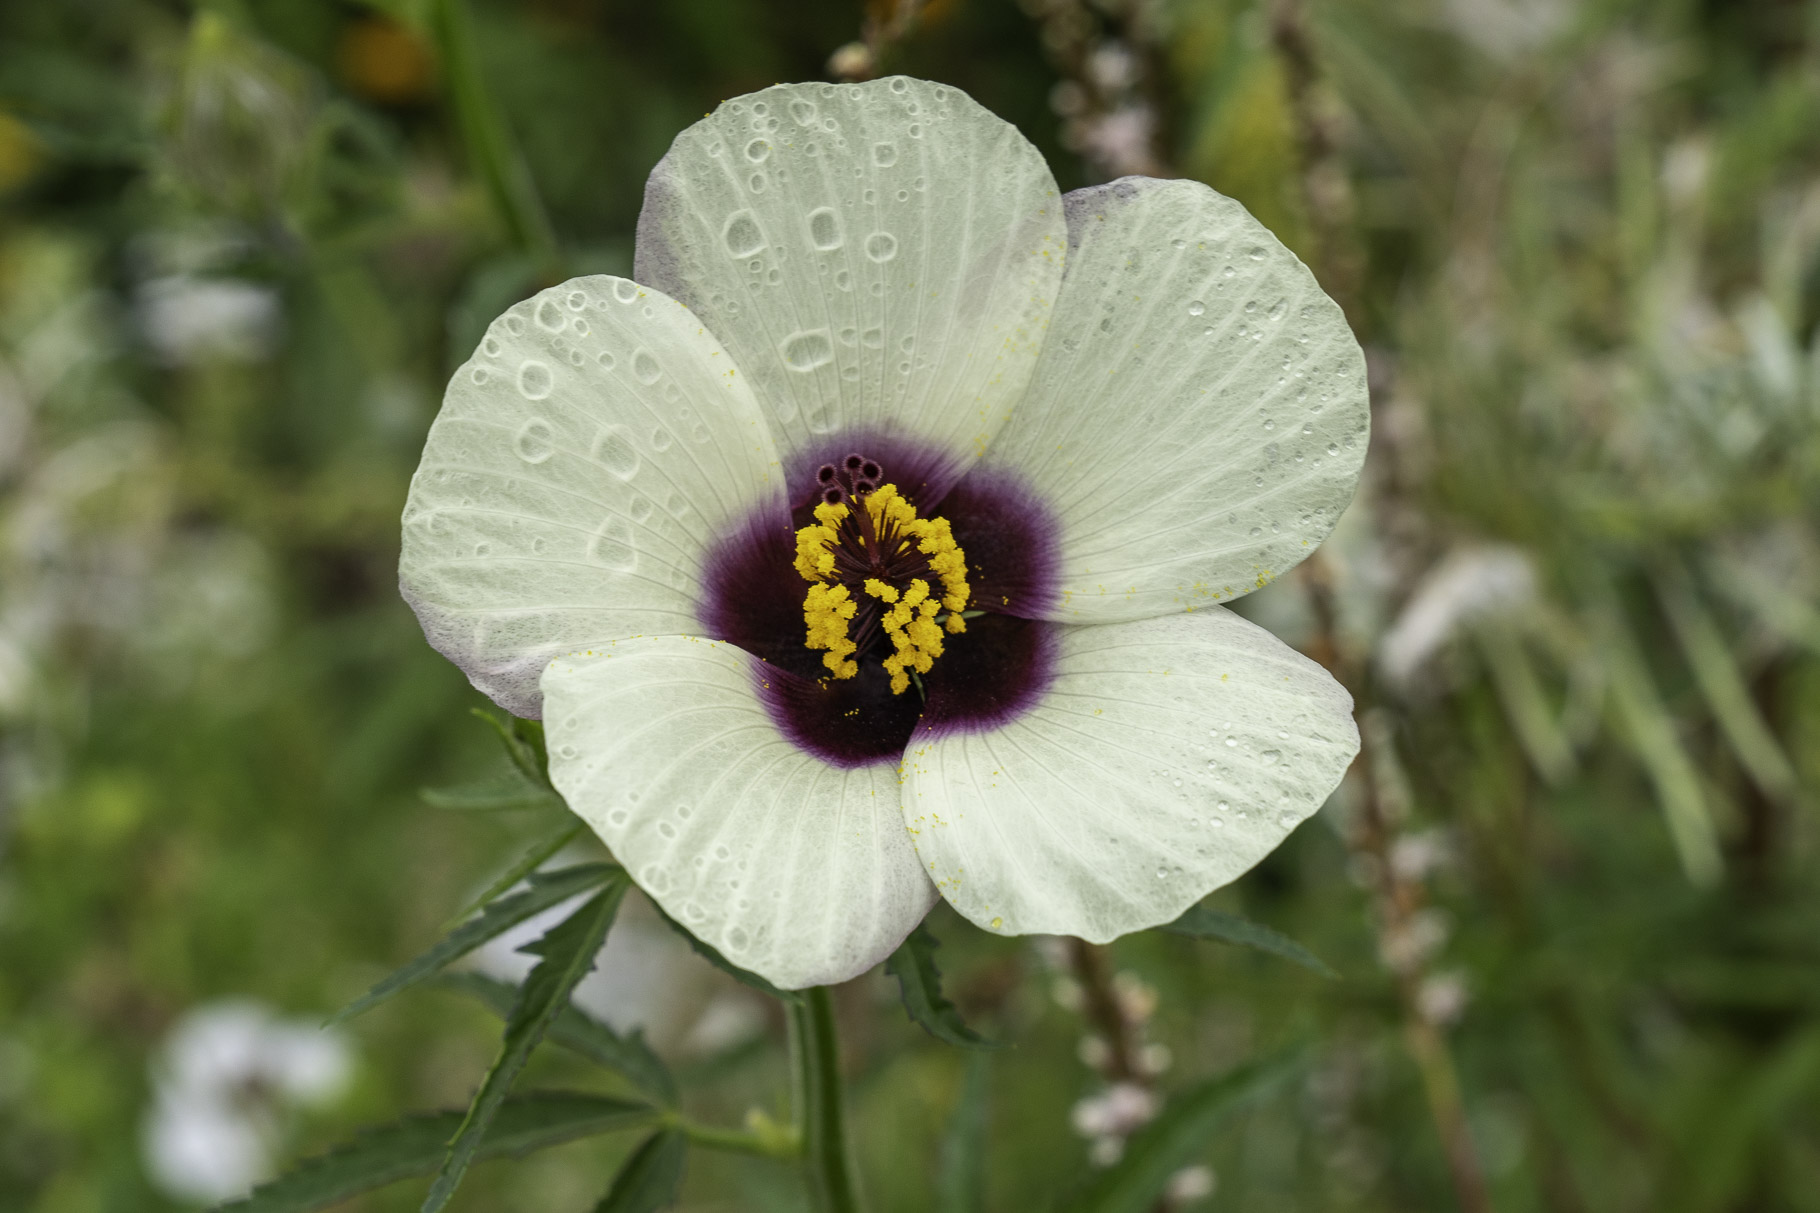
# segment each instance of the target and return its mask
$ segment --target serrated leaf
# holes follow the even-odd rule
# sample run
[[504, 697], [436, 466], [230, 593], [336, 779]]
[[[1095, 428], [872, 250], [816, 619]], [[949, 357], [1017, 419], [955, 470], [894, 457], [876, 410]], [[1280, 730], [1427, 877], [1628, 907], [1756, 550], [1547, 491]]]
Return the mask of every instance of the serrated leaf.
[[[410, 1117], [396, 1123], [362, 1132], [349, 1143], [304, 1162], [284, 1176], [258, 1187], [249, 1196], [218, 1207], [216, 1213], [309, 1213], [398, 1180], [435, 1173], [445, 1154], [448, 1140], [460, 1126], [466, 1113], [453, 1110]], [[544, 1093], [508, 1099], [494, 1118], [476, 1157], [518, 1156], [588, 1136], [647, 1125], [658, 1117], [657, 1109], [630, 1101], [584, 1094]]]
[[688, 1143], [685, 1135], [674, 1129], [665, 1129], [648, 1138], [627, 1161], [616, 1177], [609, 1192], [595, 1208], [594, 1213], [651, 1213], [674, 1205], [683, 1175]]
[[960, 1098], [950, 1120], [942, 1143], [937, 1181], [938, 1213], [981, 1213], [985, 1208], [987, 1140], [991, 1062], [989, 1052], [976, 1052], [970, 1056]]
[[693, 950], [717, 968], [751, 988], [787, 1003], [798, 1004], [802, 1002], [801, 992], [780, 989], [762, 977], [733, 964], [714, 948], [700, 939], [666, 913], [653, 899], [650, 903], [667, 924], [687, 941]]
[[1288, 960], [1329, 978], [1336, 978], [1338, 974], [1311, 952], [1292, 939], [1263, 925], [1242, 917], [1196, 904], [1176, 920], [1158, 929], [1192, 938], [1213, 939], [1266, 952]]
[[[548, 1028], [547, 1039], [629, 1079], [639, 1091], [663, 1106], [674, 1106], [678, 1097], [676, 1084], [668, 1068], [646, 1044], [641, 1029], [623, 1034], [572, 1005], [565, 1007]], [[444, 974], [436, 980], [438, 984], [477, 999], [503, 1017], [509, 1015], [519, 993], [516, 986], [475, 972]]]
[[434, 974], [462, 956], [523, 921], [570, 898], [598, 887], [624, 870], [610, 863], [588, 863], [532, 875], [527, 889], [491, 902], [473, 919], [446, 935], [440, 942], [380, 982], [333, 1017], [330, 1024], [342, 1022]]
[[1000, 1047], [997, 1043], [987, 1040], [965, 1024], [957, 1008], [941, 993], [940, 974], [932, 955], [941, 944], [925, 925], [919, 924], [885, 963], [886, 972], [897, 978], [904, 1007], [912, 1019], [938, 1040], [964, 1048], [989, 1049]]
[[1196, 1161], [1210, 1139], [1228, 1119], [1261, 1103], [1304, 1068], [1309, 1053], [1304, 1047], [1242, 1067], [1190, 1089], [1172, 1098], [1159, 1116], [1130, 1139], [1119, 1161], [1093, 1178], [1075, 1201], [1066, 1206], [1067, 1213], [1148, 1213], [1162, 1197], [1173, 1174]]
[[425, 802], [435, 808], [454, 811], [487, 812], [561, 807], [564, 803], [556, 793], [526, 779], [522, 772], [514, 768], [493, 777], [451, 787], [422, 789], [419, 794]]
[[478, 1152], [492, 1120], [531, 1053], [568, 1002], [573, 989], [592, 968], [630, 881], [619, 868], [610, 883], [568, 918], [520, 950], [541, 957], [524, 982], [506, 1024], [500, 1054], [484, 1078], [467, 1115], [448, 1147], [448, 1154], [422, 1207], [423, 1213], [438, 1213], [447, 1203]]
[[461, 919], [479, 910], [530, 876], [543, 863], [551, 858], [585, 829], [585, 823], [578, 820], [571, 820], [548, 832], [534, 844], [456, 917]]

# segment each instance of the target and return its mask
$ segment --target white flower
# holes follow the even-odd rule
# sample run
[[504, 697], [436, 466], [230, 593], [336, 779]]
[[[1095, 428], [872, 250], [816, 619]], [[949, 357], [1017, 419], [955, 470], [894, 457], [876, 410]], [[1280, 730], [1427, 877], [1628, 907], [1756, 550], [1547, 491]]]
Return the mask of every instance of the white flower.
[[783, 85], [731, 101], [682, 134], [651, 176], [639, 228], [636, 280], [579, 278], [511, 308], [453, 377], [405, 508], [401, 585], [431, 641], [503, 707], [546, 720], [553, 778], [565, 797], [666, 910], [737, 962], [788, 988], [847, 979], [887, 956], [940, 896], [984, 930], [1107, 938], [1165, 922], [1253, 865], [1326, 798], [1358, 747], [1348, 696], [1323, 670], [1219, 605], [1289, 570], [1330, 530], [1356, 485], [1368, 423], [1363, 358], [1340, 313], [1303, 266], [1237, 204], [1194, 182], [1129, 178], [1061, 197], [1039, 154], [1013, 129], [952, 88], [898, 77], [864, 85]]
[[210, 1203], [240, 1194], [269, 1175], [280, 1128], [279, 1113], [289, 1104], [322, 1104], [340, 1093], [350, 1077], [352, 1058], [346, 1039], [311, 1022], [279, 1020], [268, 1007], [244, 1000], [203, 1005], [188, 1012], [173, 1028], [153, 1068], [154, 1101], [143, 1126], [143, 1144], [149, 1172], [161, 1190], [180, 1200]]

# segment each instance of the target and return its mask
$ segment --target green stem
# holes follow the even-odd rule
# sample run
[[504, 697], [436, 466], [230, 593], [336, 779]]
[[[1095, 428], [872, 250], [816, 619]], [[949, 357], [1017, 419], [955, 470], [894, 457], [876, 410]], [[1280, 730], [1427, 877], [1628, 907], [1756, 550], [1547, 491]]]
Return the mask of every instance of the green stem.
[[832, 1001], [825, 986], [806, 990], [801, 1002], [788, 1007], [797, 1130], [803, 1145], [805, 1176], [814, 1213], [862, 1213], [863, 1209], [845, 1135], [842, 1086]]
[[677, 1130], [681, 1132], [694, 1144], [700, 1147], [776, 1159], [793, 1159], [799, 1156], [798, 1144], [786, 1133], [772, 1136], [700, 1124], [678, 1116], [672, 1123]]
[[561, 276], [561, 263], [554, 232], [523, 157], [486, 86], [464, 0], [433, 0], [431, 21], [464, 142], [474, 170], [482, 177], [489, 195], [516, 244], [534, 260], [540, 273], [553, 279]]

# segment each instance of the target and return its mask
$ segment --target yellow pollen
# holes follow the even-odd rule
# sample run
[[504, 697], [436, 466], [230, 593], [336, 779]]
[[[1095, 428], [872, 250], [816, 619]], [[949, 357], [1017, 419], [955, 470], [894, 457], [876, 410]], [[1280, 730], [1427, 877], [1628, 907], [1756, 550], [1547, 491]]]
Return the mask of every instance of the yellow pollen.
[[[970, 599], [965, 557], [945, 519], [922, 519], [892, 484], [886, 484], [855, 502], [867, 511], [864, 527], [847, 504], [817, 504], [814, 513], [816, 522], [797, 531], [795, 569], [810, 585], [803, 601], [807, 648], [824, 651], [823, 662], [837, 680], [857, 676], [856, 647], [849, 629], [860, 604], [852, 589], [836, 580], [835, 553], [844, 533], [888, 559], [911, 549], [921, 554], [939, 587], [924, 577], [913, 577], [907, 586], [896, 586], [876, 577], [866, 577], [857, 588], [880, 604], [878, 623], [893, 652], [882, 660], [894, 694], [902, 694], [911, 684], [911, 673], [926, 674], [943, 651], [943, 635], [965, 632], [964, 611]], [[946, 620], [936, 618], [945, 609]]]

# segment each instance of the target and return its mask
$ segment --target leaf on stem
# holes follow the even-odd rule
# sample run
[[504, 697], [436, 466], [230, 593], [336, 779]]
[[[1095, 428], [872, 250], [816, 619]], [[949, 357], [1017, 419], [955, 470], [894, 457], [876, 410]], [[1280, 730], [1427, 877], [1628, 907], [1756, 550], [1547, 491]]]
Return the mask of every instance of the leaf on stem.
[[610, 883], [573, 914], [522, 951], [542, 957], [524, 981], [506, 1024], [500, 1054], [483, 1080], [466, 1117], [448, 1147], [448, 1153], [422, 1207], [422, 1213], [436, 1213], [446, 1205], [478, 1151], [510, 1087], [537, 1044], [565, 1007], [576, 984], [592, 969], [630, 880], [618, 869]]
[[530, 781], [515, 767], [496, 776], [464, 784], [440, 788], [425, 788], [420, 791], [421, 798], [432, 807], [455, 811], [488, 812], [561, 807], [564, 803], [552, 790]]
[[1329, 978], [1337, 978], [1338, 974], [1310, 951], [1292, 939], [1263, 925], [1242, 917], [1200, 905], [1191, 907], [1176, 920], [1159, 928], [1170, 933], [1193, 938], [1217, 940], [1266, 952], [1300, 965]]
[[441, 941], [395, 972], [336, 1014], [329, 1024], [342, 1022], [437, 972], [469, 952], [521, 922], [572, 897], [596, 888], [624, 872], [615, 865], [603, 862], [584, 864], [532, 875], [527, 889], [491, 902], [477, 916], [448, 934]]
[[[641, 1029], [623, 1034], [570, 1004], [563, 1008], [547, 1029], [547, 1039], [627, 1079], [643, 1094], [662, 1106], [675, 1106], [678, 1096], [675, 1081], [665, 1063], [647, 1046]], [[447, 973], [437, 979], [437, 984], [477, 999], [502, 1017], [509, 1015], [519, 995], [516, 986], [474, 972]]]
[[686, 940], [695, 952], [717, 968], [749, 987], [787, 1003], [798, 1004], [802, 1002], [802, 994], [798, 991], [783, 990], [757, 974], [736, 966], [710, 945], [703, 941], [667, 914], [653, 899], [650, 903], [667, 924]]
[[[443, 1160], [448, 1141], [465, 1119], [462, 1111], [449, 1111], [414, 1116], [360, 1133], [351, 1142], [306, 1161], [287, 1174], [259, 1187], [246, 1197], [218, 1207], [217, 1213], [309, 1213], [398, 1180], [432, 1174]], [[585, 1094], [542, 1093], [509, 1099], [499, 1109], [477, 1151], [477, 1158], [519, 1156], [588, 1136], [648, 1125], [659, 1115], [654, 1108], [639, 1103]]]
[[1263, 1101], [1305, 1068], [1309, 1050], [1300, 1047], [1245, 1066], [1192, 1088], [1172, 1098], [1159, 1117], [1130, 1138], [1119, 1161], [1093, 1178], [1078, 1198], [1067, 1207], [1067, 1213], [1147, 1213], [1163, 1195], [1174, 1173], [1195, 1162], [1211, 1137], [1227, 1120]]
[[898, 978], [903, 1004], [910, 1017], [931, 1035], [949, 1044], [967, 1048], [988, 1049], [1001, 1047], [998, 1043], [987, 1040], [965, 1024], [957, 1008], [942, 994], [939, 971], [932, 955], [941, 944], [925, 925], [919, 924], [885, 963], [886, 972]]
[[464, 919], [507, 892], [523, 880], [528, 879], [538, 867], [551, 858], [585, 829], [585, 823], [577, 819], [570, 819], [548, 832], [535, 843], [479, 896], [456, 916], [457, 920]]
[[648, 1138], [627, 1161], [615, 1178], [609, 1192], [595, 1208], [594, 1213], [650, 1213], [674, 1205], [682, 1179], [688, 1142], [684, 1134], [676, 1129], [665, 1129]]

